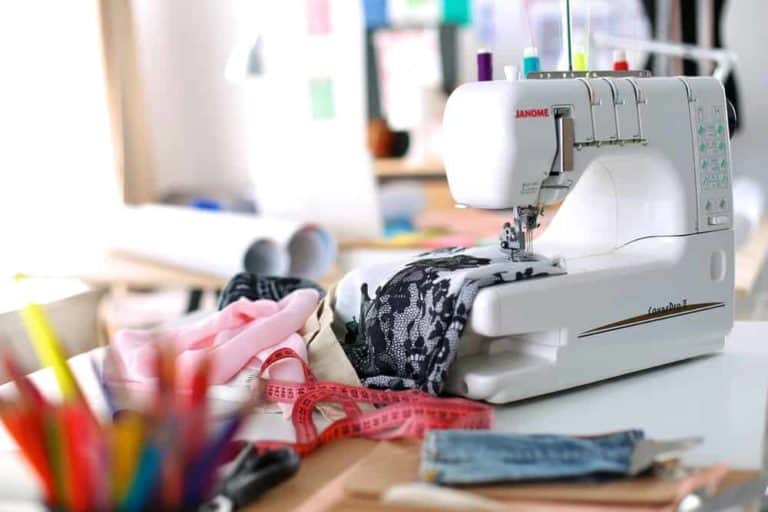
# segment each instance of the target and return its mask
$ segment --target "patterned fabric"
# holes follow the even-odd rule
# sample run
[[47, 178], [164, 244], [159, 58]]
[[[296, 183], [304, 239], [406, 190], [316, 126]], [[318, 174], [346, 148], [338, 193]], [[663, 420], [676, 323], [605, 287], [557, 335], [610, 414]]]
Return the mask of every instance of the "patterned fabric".
[[[423, 254], [402, 266], [385, 273], [379, 266], [368, 273], [373, 279], [366, 278], [365, 271], [344, 278], [357, 282], [339, 283], [339, 290], [350, 290], [357, 284], [360, 296], [358, 314], [346, 323], [347, 332], [342, 346], [364, 384], [369, 387], [395, 389], [415, 388], [435, 394], [441, 393], [449, 368], [455, 357], [458, 342], [468, 320], [475, 297], [483, 287], [565, 272], [547, 261], [514, 262], [496, 246], [473, 248], [449, 248]], [[383, 275], [390, 275], [382, 283], [374, 282]]]
[[242, 272], [234, 276], [228, 283], [222, 292], [220, 298], [218, 308], [220, 310], [243, 297], [252, 301], [264, 299], [275, 301], [279, 301], [295, 290], [307, 288], [317, 290], [322, 298], [326, 292], [321, 287], [312, 281], [306, 279], [286, 277], [276, 277], [259, 275], [246, 272]]

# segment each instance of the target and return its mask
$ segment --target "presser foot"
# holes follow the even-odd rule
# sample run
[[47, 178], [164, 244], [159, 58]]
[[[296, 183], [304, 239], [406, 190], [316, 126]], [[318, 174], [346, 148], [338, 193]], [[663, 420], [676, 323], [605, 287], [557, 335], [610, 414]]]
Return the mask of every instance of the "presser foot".
[[513, 221], [504, 224], [499, 240], [501, 250], [509, 254], [510, 258], [514, 261], [533, 261], [537, 259], [532, 251], [533, 247], [533, 231], [539, 226], [538, 217], [541, 213], [542, 209], [539, 207], [530, 206], [516, 208]]

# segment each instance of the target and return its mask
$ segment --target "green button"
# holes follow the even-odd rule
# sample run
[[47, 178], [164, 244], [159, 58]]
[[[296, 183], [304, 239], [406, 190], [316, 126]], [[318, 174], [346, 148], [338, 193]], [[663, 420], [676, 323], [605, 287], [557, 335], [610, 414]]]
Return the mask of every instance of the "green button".
[[702, 160], [701, 165], [702, 168], [706, 169], [708, 166], [709, 162], [706, 160]]
[[720, 151], [724, 150], [725, 147], [725, 143], [722, 141], [720, 141], [717, 146]]
[[717, 124], [717, 133], [719, 134], [723, 134], [724, 132], [724, 126], [723, 124], [719, 124], [718, 126]]
[[704, 152], [706, 149], [706, 144], [702, 143], [699, 146], [699, 150], [700, 152]]
[[727, 161], [726, 159], [722, 159], [720, 163], [721, 168], [723, 168], [727, 167]]
[[705, 131], [705, 129], [701, 124], [698, 128], [697, 132], [699, 135], [703, 135]]

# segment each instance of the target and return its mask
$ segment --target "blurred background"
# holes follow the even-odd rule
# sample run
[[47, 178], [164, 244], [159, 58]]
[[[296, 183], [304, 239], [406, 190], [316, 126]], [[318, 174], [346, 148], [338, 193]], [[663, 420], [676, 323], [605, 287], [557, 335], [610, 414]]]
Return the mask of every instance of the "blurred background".
[[[566, 68], [561, 0], [165, 0], [30, 0], [0, 4], [0, 223], [2, 230], [1, 278], [21, 272], [33, 276], [27, 284], [47, 306], [73, 351], [97, 339], [105, 342], [116, 327], [156, 325], [191, 311], [215, 307], [216, 293], [231, 274], [243, 268], [264, 273], [310, 277], [328, 286], [352, 266], [444, 246], [495, 242], [504, 214], [455, 209], [442, 168], [440, 127], [444, 103], [454, 87], [476, 78], [475, 55], [479, 47], [493, 50], [496, 79], [504, 79], [504, 64], [520, 65], [525, 47], [537, 47], [542, 69]], [[768, 240], [765, 206], [768, 119], [766, 33], [760, 21], [768, 19], [768, 3], [762, 0], [573, 0], [574, 47], [586, 55], [589, 69], [610, 69], [617, 41], [632, 42], [627, 58], [632, 69], [648, 68], [658, 75], [707, 75], [717, 71], [714, 62], [651, 54], [640, 43], [651, 40], [722, 50], [732, 67], [722, 79], [739, 118], [732, 142], [737, 216], [737, 314], [740, 319], [768, 319], [768, 282], [763, 269]], [[20, 343], [21, 329], [11, 312], [18, 306], [12, 286], [0, 286], [0, 332], [8, 343]]]

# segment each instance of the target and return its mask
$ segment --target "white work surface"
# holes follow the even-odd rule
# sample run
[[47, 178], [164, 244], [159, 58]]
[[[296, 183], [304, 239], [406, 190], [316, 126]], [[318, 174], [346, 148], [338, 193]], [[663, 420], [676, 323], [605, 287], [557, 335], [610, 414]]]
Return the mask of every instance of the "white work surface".
[[[762, 468], [768, 394], [768, 322], [745, 322], [736, 324], [722, 353], [695, 359], [515, 404], [496, 407], [495, 429], [509, 432], [586, 434], [633, 428], [643, 429], [652, 438], [702, 436], [705, 442], [686, 456], [686, 461], [693, 464], [707, 464], [723, 461], [740, 468]], [[0, 510], [40, 510], [36, 507], [21, 507], [19, 500], [28, 500], [35, 495], [35, 484], [4, 433], [0, 432]], [[278, 414], [258, 414], [250, 420], [242, 437], [284, 439], [292, 438], [292, 426]], [[84, 357], [80, 355], [78, 364], [73, 365], [86, 393], [97, 407], [101, 401], [91, 372]], [[34, 379], [43, 386], [50, 387], [54, 382], [48, 370], [34, 373]]]

